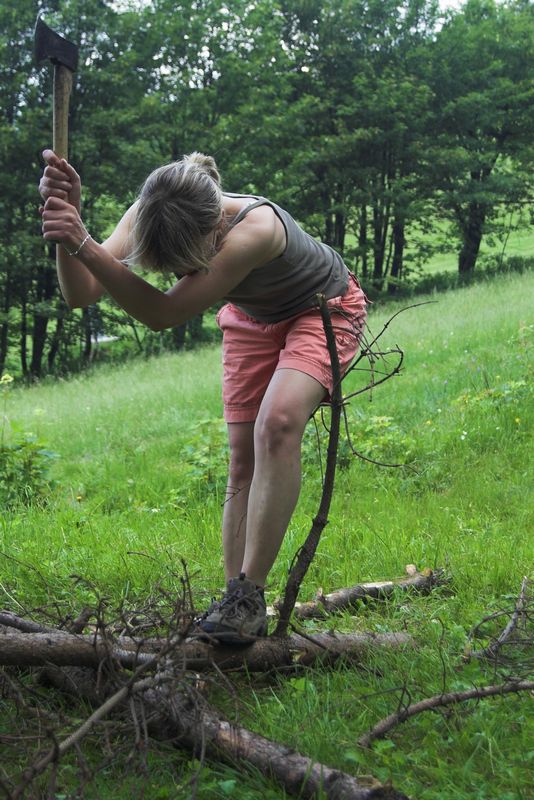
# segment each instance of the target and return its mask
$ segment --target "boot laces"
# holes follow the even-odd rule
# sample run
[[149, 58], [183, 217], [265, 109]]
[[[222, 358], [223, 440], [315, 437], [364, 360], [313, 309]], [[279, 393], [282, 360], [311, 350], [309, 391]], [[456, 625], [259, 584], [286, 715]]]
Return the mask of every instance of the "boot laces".
[[226, 617], [238, 616], [240, 609], [253, 611], [257, 609], [259, 600], [259, 589], [249, 593], [245, 593], [242, 588], [238, 586], [229, 591], [222, 599], [219, 607]]

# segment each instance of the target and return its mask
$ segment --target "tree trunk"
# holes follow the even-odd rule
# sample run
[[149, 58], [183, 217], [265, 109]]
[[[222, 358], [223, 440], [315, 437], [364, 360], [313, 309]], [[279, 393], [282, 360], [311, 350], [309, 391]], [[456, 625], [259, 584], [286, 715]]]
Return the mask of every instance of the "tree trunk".
[[183, 325], [176, 326], [171, 329], [172, 340], [174, 349], [178, 351], [183, 350], [185, 343], [185, 339], [187, 327], [187, 323], [181, 324]]
[[4, 318], [0, 330], [0, 377], [3, 373], [8, 351], [9, 320], [8, 317], [10, 307], [11, 295], [11, 282], [10, 282], [9, 273], [6, 277], [6, 283], [3, 308]]
[[91, 357], [92, 347], [92, 332], [91, 317], [88, 308], [82, 308], [82, 329], [83, 333], [82, 356], [84, 362], [89, 362]]
[[394, 220], [392, 228], [393, 250], [393, 254], [391, 268], [391, 276], [394, 280], [389, 283], [388, 290], [389, 294], [395, 294], [398, 287], [398, 282], [402, 276], [404, 248], [406, 243], [405, 234], [405, 224], [404, 219], [400, 216], [396, 216]]
[[345, 214], [341, 211], [335, 211], [334, 232], [334, 248], [342, 255], [343, 255], [346, 230], [346, 219]]
[[326, 595], [321, 592], [317, 595], [315, 600], [296, 604], [294, 612], [297, 619], [324, 619], [327, 615], [345, 610], [352, 607], [357, 607], [364, 601], [375, 599], [384, 599], [391, 596], [396, 592], [406, 592], [410, 591], [429, 592], [435, 587], [445, 584], [447, 580], [443, 570], [426, 570], [423, 572], [392, 580], [359, 584], [351, 587], [339, 589]]
[[21, 369], [24, 376], [28, 376], [27, 347], [27, 308], [26, 293], [23, 288], [21, 303], [20, 336], [20, 355]]
[[[32, 335], [32, 355], [30, 365], [30, 374], [34, 377], [40, 377], [42, 370], [42, 359], [45, 347], [49, 317], [47, 313], [40, 313], [36, 310], [34, 317]], [[53, 296], [56, 288], [55, 271], [47, 265], [45, 265], [39, 269], [36, 296], [36, 303], [49, 303]]]
[[155, 715], [161, 715], [157, 723], [166, 738], [174, 738], [181, 744], [199, 755], [205, 749], [210, 756], [218, 758], [233, 765], [244, 762], [278, 783], [290, 794], [303, 799], [322, 796], [330, 800], [409, 800], [406, 796], [390, 785], [381, 785], [371, 779], [371, 786], [339, 770], [335, 770], [317, 762], [286, 746], [277, 743], [221, 718], [212, 709], [195, 707], [186, 693], [179, 694], [163, 684], [161, 688], [149, 689], [143, 693], [143, 701]]
[[390, 216], [390, 210], [389, 201], [384, 202], [379, 198], [375, 198], [373, 206], [373, 251], [374, 257], [373, 282], [376, 289], [381, 289], [384, 276], [384, 266], [387, 238]]
[[56, 327], [52, 339], [48, 354], [48, 368], [50, 372], [53, 368], [55, 359], [56, 358], [61, 340], [61, 336], [64, 324], [64, 316], [59, 316], [56, 321]]
[[319, 175], [319, 180], [323, 188], [321, 192], [321, 198], [324, 217], [324, 232], [323, 241], [327, 244], [332, 247], [334, 246], [334, 225], [331, 210], [331, 199], [328, 191], [326, 188], [326, 177], [323, 175]]
[[482, 204], [475, 202], [469, 203], [467, 218], [463, 227], [463, 242], [459, 257], [458, 267], [460, 276], [466, 276], [474, 271], [478, 255], [483, 234], [484, 225], [486, 214], [486, 209]]
[[360, 214], [360, 218], [358, 240], [359, 256], [362, 265], [361, 272], [362, 278], [367, 278], [368, 274], [368, 264], [367, 241], [367, 206], [365, 202], [361, 204]]
[[191, 343], [198, 341], [202, 337], [203, 314], [198, 314], [187, 322], [187, 331], [188, 331]]
[[[173, 650], [184, 669], [197, 671], [212, 670], [215, 664], [219, 670], [244, 669], [248, 672], [263, 672], [273, 669], [287, 670], [314, 664], [333, 664], [341, 657], [355, 663], [363, 663], [382, 649], [414, 648], [415, 644], [411, 636], [402, 633], [388, 634], [361, 633], [349, 634], [315, 633], [307, 638], [296, 634], [289, 637], [268, 637], [259, 639], [249, 646], [213, 645], [197, 640], [178, 642]], [[148, 653], [143, 649], [142, 640], [121, 638], [118, 646], [95, 635], [75, 635], [62, 631], [47, 633], [23, 633], [4, 628], [0, 632], [0, 666], [43, 666], [47, 665], [97, 668], [107, 658], [128, 668], [154, 658], [154, 651], [158, 646], [157, 642], [150, 640]], [[168, 644], [164, 638], [159, 644], [159, 650]]]
[[[154, 677], [143, 678], [120, 688], [101, 702], [92, 714], [71, 735], [59, 742], [54, 740], [54, 747], [33, 761], [23, 774], [17, 790], [17, 797], [54, 762], [75, 746], [101, 721], [130, 701], [130, 709], [137, 720], [146, 720], [148, 735], [171, 742], [176, 746], [186, 749], [202, 760], [205, 755], [239, 769], [253, 768], [268, 778], [275, 781], [290, 795], [297, 795], [301, 800], [323, 797], [327, 800], [408, 800], [407, 796], [395, 789], [389, 782], [383, 785], [370, 776], [360, 779], [311, 759], [286, 745], [280, 744], [224, 719], [188, 686], [183, 687], [180, 673], [174, 677], [170, 670], [161, 668]], [[73, 687], [60, 681], [59, 687], [71, 696]], [[77, 696], [85, 697], [86, 676]], [[86, 699], [93, 700], [94, 690]], [[51, 674], [53, 685], [56, 675]]]
[[[467, 213], [460, 221], [463, 238], [462, 246], [459, 256], [458, 268], [460, 277], [466, 277], [474, 271], [484, 230], [485, 221], [490, 205], [490, 200], [481, 199], [473, 200], [468, 204]], [[471, 180], [476, 186], [479, 193], [483, 191], [485, 182], [490, 176], [497, 159], [497, 155], [490, 163], [478, 170], [471, 172]]]

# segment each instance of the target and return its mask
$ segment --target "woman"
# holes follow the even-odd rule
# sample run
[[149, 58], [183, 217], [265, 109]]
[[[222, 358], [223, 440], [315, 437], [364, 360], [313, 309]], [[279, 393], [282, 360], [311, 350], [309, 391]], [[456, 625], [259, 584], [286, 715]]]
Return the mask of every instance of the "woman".
[[[223, 517], [223, 544], [227, 590], [220, 601], [215, 601], [197, 624], [199, 631], [226, 642], [245, 642], [267, 633], [263, 587], [279, 550], [300, 492], [300, 448], [306, 421], [332, 389], [332, 374], [316, 294], [321, 291], [329, 301], [342, 371], [346, 370], [357, 350], [365, 319], [365, 296], [337, 253], [304, 232], [286, 211], [263, 197], [223, 193], [214, 159], [197, 152], [154, 171], [146, 181], [136, 202], [129, 208], [109, 238], [100, 245], [89, 236], [80, 217], [81, 180], [73, 168], [48, 149], [43, 154], [47, 164], [40, 186], [44, 240], [60, 242], [58, 271], [62, 294], [71, 308], [89, 306], [107, 291], [128, 313], [154, 330], [180, 325], [218, 301], [227, 300], [217, 319], [223, 333], [223, 396], [230, 448], [228, 485]], [[157, 289], [127, 268], [134, 264], [180, 278], [166, 293]]]

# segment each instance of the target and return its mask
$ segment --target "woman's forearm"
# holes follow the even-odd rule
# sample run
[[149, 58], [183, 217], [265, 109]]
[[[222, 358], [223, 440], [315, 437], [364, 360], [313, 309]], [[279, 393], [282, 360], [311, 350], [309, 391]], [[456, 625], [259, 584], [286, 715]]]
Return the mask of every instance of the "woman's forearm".
[[97, 302], [105, 291], [102, 285], [85, 265], [77, 258], [69, 255], [63, 247], [58, 244], [58, 255], [57, 266], [58, 278], [62, 294], [70, 309], [85, 307]]
[[170, 297], [132, 272], [101, 245], [90, 238], [80, 252], [79, 259], [90, 273], [96, 284], [109, 293], [112, 297], [128, 314], [154, 330], [159, 330], [181, 324], [189, 319], [191, 315], [177, 309]]

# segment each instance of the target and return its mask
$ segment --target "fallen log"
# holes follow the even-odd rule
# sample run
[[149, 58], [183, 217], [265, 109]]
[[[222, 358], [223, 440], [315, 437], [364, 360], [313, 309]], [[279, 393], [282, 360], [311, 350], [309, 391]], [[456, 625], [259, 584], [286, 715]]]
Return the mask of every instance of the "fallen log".
[[[87, 719], [64, 739], [46, 751], [37, 753], [34, 759], [21, 774], [19, 782], [9, 797], [20, 798], [35, 779], [73, 748], [79, 748], [83, 739], [94, 727], [111, 713], [129, 703], [132, 709], [132, 701], [148, 724], [148, 732], [155, 738], [170, 740], [177, 746], [201, 758], [208, 756], [227, 763], [241, 770], [252, 767], [279, 784], [290, 794], [303, 798], [323, 797], [329, 800], [408, 800], [407, 796], [392, 787], [367, 778], [365, 782], [313, 760], [290, 748], [223, 719], [200, 699], [166, 668], [160, 668], [153, 677], [137, 679], [135, 675], [124, 685], [106, 697]], [[80, 696], [85, 697], [85, 687], [81, 686]], [[141, 666], [137, 675], [146, 669]]]
[[[327, 633], [315, 633], [313, 637], [294, 634], [288, 637], [266, 637], [246, 646], [214, 645], [197, 640], [178, 642], [169, 649], [169, 641], [161, 639], [161, 649], [168, 649], [168, 658], [178, 659], [182, 669], [200, 671], [216, 667], [223, 670], [245, 669], [251, 673], [319, 664], [331, 664], [342, 657], [356, 663], [364, 663], [376, 649], [397, 649], [403, 647], [416, 647], [413, 638], [405, 633], [378, 634], [372, 633], [345, 634]], [[153, 653], [143, 653], [141, 643], [132, 641], [130, 650], [125, 648], [126, 640], [121, 638], [122, 647], [117, 647], [109, 640], [92, 635], [76, 635], [58, 631], [54, 633], [3, 633], [0, 637], [0, 666], [42, 666], [47, 665], [89, 667], [97, 668], [103, 660], [110, 659], [127, 668], [133, 668], [143, 663], [157, 664], [157, 656]], [[154, 648], [154, 639], [149, 644]]]
[[406, 796], [391, 786], [375, 782], [370, 786], [347, 774], [319, 763], [286, 746], [274, 742], [241, 726], [234, 725], [218, 716], [214, 711], [208, 708], [192, 708], [190, 700], [184, 707], [180, 697], [163, 685], [154, 689], [149, 689], [143, 693], [143, 702], [154, 713], [159, 714], [159, 720], [151, 722], [151, 729], [156, 723], [169, 737], [175, 737], [179, 743], [196, 753], [202, 752], [236, 766], [252, 766], [268, 778], [273, 779], [290, 794], [303, 798], [325, 797], [329, 800], [409, 800]]
[[9, 611], [0, 611], [0, 626], [15, 629], [27, 633], [42, 633], [49, 632], [54, 633], [58, 631], [58, 628], [51, 627], [27, 618], [23, 618]]
[[[81, 636], [58, 631], [53, 633], [1, 633], [0, 638], [0, 666], [69, 666], [98, 668], [102, 661], [111, 658], [119, 662], [124, 662], [123, 666], [134, 666], [137, 653], [116, 648], [107, 640], [88, 635]], [[143, 654], [139, 654], [138, 663], [143, 659]]]
[[391, 596], [396, 591], [406, 591], [428, 592], [437, 586], [445, 584], [447, 580], [443, 569], [434, 571], [428, 570], [406, 577], [390, 580], [358, 584], [352, 587], [339, 589], [331, 593], [324, 595], [321, 590], [314, 601], [299, 603], [295, 603], [294, 616], [299, 619], [323, 619], [329, 614], [336, 613], [357, 605], [361, 601], [366, 601], [370, 599], [384, 599]]
[[[95, 724], [133, 695], [143, 706], [150, 733], [153, 737], [173, 740], [174, 744], [201, 757], [205, 755], [230, 764], [235, 768], [254, 767], [266, 777], [277, 782], [290, 794], [303, 798], [325, 797], [329, 800], [408, 800], [407, 796], [388, 785], [382, 785], [378, 781], [364, 782], [339, 770], [335, 770], [300, 753], [222, 718], [210, 707], [193, 701], [191, 694], [174, 681], [167, 671], [161, 670], [154, 677], [134, 682], [130, 688], [123, 687], [106, 699], [85, 722], [56, 748], [61, 755], [79, 743]], [[39, 758], [34, 767], [25, 773], [32, 779], [51, 763], [56, 753], [52, 750]]]

